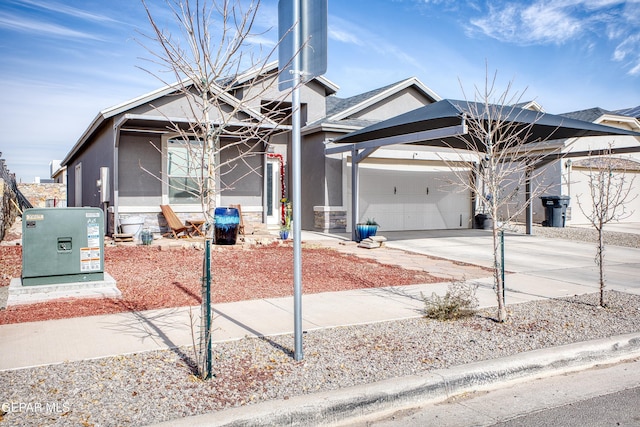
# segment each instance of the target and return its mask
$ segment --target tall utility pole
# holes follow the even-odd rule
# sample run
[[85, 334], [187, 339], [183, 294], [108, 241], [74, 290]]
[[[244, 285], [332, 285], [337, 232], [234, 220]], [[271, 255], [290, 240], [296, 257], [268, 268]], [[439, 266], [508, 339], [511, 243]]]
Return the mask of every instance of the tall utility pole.
[[280, 0], [278, 4], [279, 34], [281, 42], [279, 46], [279, 66], [289, 68], [291, 73], [280, 73], [279, 88], [282, 90], [293, 86], [292, 97], [292, 209], [294, 258], [293, 262], [294, 272], [294, 358], [299, 361], [303, 359], [302, 337], [302, 287], [301, 278], [302, 274], [301, 239], [301, 147], [300, 86], [303, 82], [326, 73], [327, 29], [327, 0]]

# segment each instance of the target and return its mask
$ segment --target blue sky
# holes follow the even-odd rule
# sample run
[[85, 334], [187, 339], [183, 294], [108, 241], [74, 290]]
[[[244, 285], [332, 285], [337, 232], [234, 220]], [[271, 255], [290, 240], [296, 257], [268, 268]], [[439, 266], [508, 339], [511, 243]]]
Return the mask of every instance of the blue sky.
[[[514, 91], [523, 92], [525, 100], [534, 99], [552, 114], [598, 107], [614, 110], [640, 105], [640, 0], [538, 0], [516, 1], [490, 0], [329, 0], [328, 78], [341, 87], [338, 96], [347, 97], [414, 76], [443, 98], [463, 98], [462, 86], [469, 95], [475, 86], [484, 87], [486, 63], [490, 72], [498, 71], [498, 87], [503, 89], [512, 81]], [[137, 42], [145, 40], [139, 33], [149, 33], [149, 26], [141, 4], [135, 0], [0, 0], [0, 76], [2, 87], [0, 151], [9, 168], [23, 182], [32, 182], [35, 176], [48, 178], [50, 160], [63, 159], [99, 111], [156, 89], [163, 84], [138, 67], [150, 68], [149, 55]], [[267, 46], [275, 42], [277, 31], [277, 0], [262, 1], [257, 28], [267, 32], [260, 37]], [[160, 26], [169, 28], [173, 23], [160, 7], [162, 0], [147, 0], [155, 8]]]

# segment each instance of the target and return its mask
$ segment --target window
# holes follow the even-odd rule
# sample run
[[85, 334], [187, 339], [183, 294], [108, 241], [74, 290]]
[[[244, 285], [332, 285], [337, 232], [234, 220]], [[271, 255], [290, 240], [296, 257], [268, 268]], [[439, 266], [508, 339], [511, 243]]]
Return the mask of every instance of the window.
[[167, 175], [169, 203], [183, 204], [194, 203], [199, 203], [201, 192], [201, 185], [203, 181], [201, 178], [202, 172], [203, 146], [202, 142], [194, 139], [187, 140], [177, 138], [168, 140], [167, 145]]

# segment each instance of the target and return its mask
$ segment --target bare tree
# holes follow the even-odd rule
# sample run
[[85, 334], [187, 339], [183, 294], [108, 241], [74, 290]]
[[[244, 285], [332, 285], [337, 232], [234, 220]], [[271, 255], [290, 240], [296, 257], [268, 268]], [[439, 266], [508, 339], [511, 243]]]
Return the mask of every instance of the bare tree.
[[601, 156], [593, 156], [585, 161], [587, 169], [587, 181], [590, 191], [583, 200], [582, 194], [577, 196], [578, 206], [589, 222], [597, 232], [598, 238], [596, 246], [596, 253], [595, 262], [599, 269], [600, 299], [600, 306], [605, 307], [604, 291], [605, 287], [604, 259], [605, 251], [604, 231], [605, 225], [611, 222], [623, 220], [634, 213], [627, 210], [627, 205], [638, 196], [631, 193], [635, 176], [631, 176], [628, 172], [629, 161], [621, 158], [612, 156], [612, 147], [611, 143]]
[[[146, 1], [142, 1], [152, 29], [152, 35], [146, 36], [147, 43], [142, 43], [151, 55], [150, 60], [160, 71], [145, 70], [167, 85], [174, 86], [177, 95], [185, 99], [179, 120], [157, 109], [169, 122], [168, 130], [175, 134], [174, 142], [183, 147], [173, 153], [172, 166], [181, 170], [186, 179], [175, 188], [190, 193], [201, 200], [203, 213], [210, 223], [213, 218], [216, 196], [224, 190], [233, 188], [239, 179], [257, 171], [246, 159], [263, 154], [272, 134], [283, 131], [281, 126], [291, 113], [287, 100], [290, 93], [274, 90], [273, 80], [278, 78], [279, 68], [272, 66], [277, 54], [277, 45], [266, 52], [255, 51], [260, 35], [252, 30], [260, 7], [260, 1], [245, 2], [238, 0], [164, 0], [173, 18], [176, 34], [160, 27]], [[165, 75], [177, 82], [169, 84]], [[244, 164], [243, 171], [235, 170]]]
[[[142, 68], [175, 90], [174, 94], [180, 99], [181, 111], [177, 116], [169, 113], [160, 105], [154, 107], [166, 119], [168, 132], [175, 135], [171, 140], [174, 148], [168, 153], [167, 164], [180, 178], [176, 180], [153, 171], [148, 171], [167, 184], [171, 190], [187, 193], [200, 201], [202, 212], [208, 224], [213, 223], [217, 195], [222, 191], [233, 188], [237, 181], [250, 174], [259, 173], [261, 163], [251, 162], [250, 158], [264, 154], [273, 134], [283, 131], [283, 125], [291, 115], [291, 106], [286, 102], [291, 92], [277, 91], [277, 82], [281, 68], [274, 64], [277, 54], [277, 44], [264, 52], [258, 42], [263, 35], [253, 32], [260, 5], [260, 1], [222, 0], [165, 0], [161, 10], [142, 0], [152, 31], [141, 42], [151, 56], [149, 60], [153, 69]], [[211, 326], [201, 329], [200, 348], [210, 348]], [[172, 25], [170, 29], [161, 28], [159, 16], [166, 16], [166, 12], [170, 12]], [[210, 317], [211, 307], [206, 305], [208, 291], [203, 287], [202, 312]], [[212, 357], [210, 353], [198, 359], [203, 366]]]
[[[497, 321], [504, 322], [507, 318], [507, 314], [504, 293], [504, 268], [501, 257], [501, 233], [515, 221], [528, 207], [523, 196], [526, 187], [530, 187], [530, 200], [540, 195], [546, 190], [541, 170], [535, 170], [535, 159], [560, 150], [543, 140], [533, 141], [532, 135], [536, 120], [527, 122], [518, 120], [522, 110], [516, 106], [520, 101], [522, 96], [512, 91], [511, 82], [502, 93], [496, 87], [497, 72], [491, 78], [488, 74], [483, 88], [474, 87], [474, 101], [469, 100], [465, 93], [464, 109], [467, 113], [465, 117], [468, 133], [457, 138], [463, 144], [462, 150], [456, 149], [457, 155], [453, 161], [442, 156], [449, 168], [456, 176], [454, 184], [475, 196], [477, 212], [484, 214], [491, 220], [493, 260], [493, 276], [498, 305]], [[536, 186], [530, 185], [535, 180]]]

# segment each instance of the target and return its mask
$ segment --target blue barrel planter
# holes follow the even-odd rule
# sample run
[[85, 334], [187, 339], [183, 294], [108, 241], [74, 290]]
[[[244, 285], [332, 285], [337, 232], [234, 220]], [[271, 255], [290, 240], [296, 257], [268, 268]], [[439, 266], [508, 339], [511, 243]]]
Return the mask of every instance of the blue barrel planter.
[[215, 209], [214, 214], [214, 243], [217, 245], [235, 245], [236, 243], [240, 220], [238, 209], [234, 208], [224, 208], [220, 207]]
[[363, 224], [356, 224], [356, 240], [359, 242], [371, 236], [375, 236], [377, 232], [378, 227], [377, 225]]

